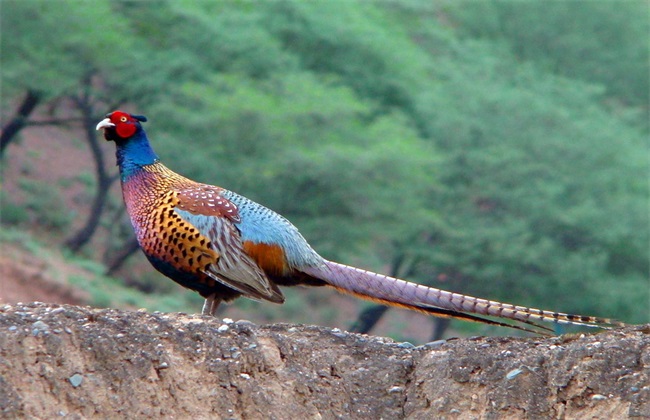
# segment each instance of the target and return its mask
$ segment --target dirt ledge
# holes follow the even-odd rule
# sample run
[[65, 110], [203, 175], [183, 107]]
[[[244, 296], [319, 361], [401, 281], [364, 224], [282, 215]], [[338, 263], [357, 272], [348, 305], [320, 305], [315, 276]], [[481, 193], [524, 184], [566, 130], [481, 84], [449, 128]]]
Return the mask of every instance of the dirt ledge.
[[310, 326], [280, 324], [260, 327], [245, 321], [233, 322], [188, 315], [100, 310], [76, 306], [37, 303], [0, 306], [0, 418], [141, 418], [145, 417], [186, 418], [364, 418], [464, 419], [469, 418], [609, 418], [650, 417], [650, 326], [641, 326], [591, 335], [548, 338], [481, 338], [450, 340], [417, 347], [384, 339]]

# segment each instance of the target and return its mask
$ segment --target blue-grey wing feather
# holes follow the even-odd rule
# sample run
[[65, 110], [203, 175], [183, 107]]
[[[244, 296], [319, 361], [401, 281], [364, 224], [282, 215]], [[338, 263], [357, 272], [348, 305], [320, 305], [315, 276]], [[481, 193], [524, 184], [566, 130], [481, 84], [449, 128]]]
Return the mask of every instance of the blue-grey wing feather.
[[224, 190], [220, 194], [237, 206], [241, 221], [235, 224], [241, 233], [242, 240], [270, 244], [276, 244], [283, 248], [288, 263], [291, 267], [300, 269], [301, 267], [320, 266], [324, 264], [323, 258], [315, 251], [311, 247], [293, 224], [277, 213], [232, 191]]

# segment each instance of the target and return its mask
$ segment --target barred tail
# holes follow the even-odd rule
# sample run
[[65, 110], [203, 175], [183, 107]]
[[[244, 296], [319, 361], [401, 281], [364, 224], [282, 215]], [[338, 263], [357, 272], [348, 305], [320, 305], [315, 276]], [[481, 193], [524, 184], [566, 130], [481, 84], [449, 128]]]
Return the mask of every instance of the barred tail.
[[533, 332], [541, 332], [519, 325], [504, 323], [475, 315], [507, 319], [531, 325], [544, 330], [551, 331], [548, 327], [537, 324], [536, 321], [552, 322], [562, 324], [573, 324], [607, 329], [616, 326], [626, 325], [613, 319], [562, 313], [525, 307], [463, 295], [425, 286], [334, 262], [327, 261], [324, 266], [303, 270], [307, 274], [321, 279], [340, 291], [366, 299], [393, 306], [398, 306], [438, 316], [457, 318], [520, 329]]

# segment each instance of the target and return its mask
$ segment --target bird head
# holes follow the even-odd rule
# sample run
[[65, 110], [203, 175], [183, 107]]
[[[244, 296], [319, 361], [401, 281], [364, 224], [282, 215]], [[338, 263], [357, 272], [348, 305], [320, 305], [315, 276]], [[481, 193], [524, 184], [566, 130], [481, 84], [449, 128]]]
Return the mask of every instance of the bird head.
[[141, 122], [146, 122], [147, 118], [140, 115], [133, 115], [120, 111], [115, 111], [106, 115], [105, 118], [97, 124], [96, 129], [104, 129], [104, 136], [107, 141], [115, 141], [117, 142], [126, 140], [130, 138], [140, 130], [142, 130]]

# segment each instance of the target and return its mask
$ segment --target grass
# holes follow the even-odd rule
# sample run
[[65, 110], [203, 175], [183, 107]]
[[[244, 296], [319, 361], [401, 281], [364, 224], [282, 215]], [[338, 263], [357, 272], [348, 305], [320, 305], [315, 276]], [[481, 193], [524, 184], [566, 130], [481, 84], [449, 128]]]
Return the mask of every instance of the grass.
[[24, 206], [13, 202], [5, 191], [0, 191], [0, 220], [4, 224], [11, 225], [15, 225], [28, 222], [29, 217]]

